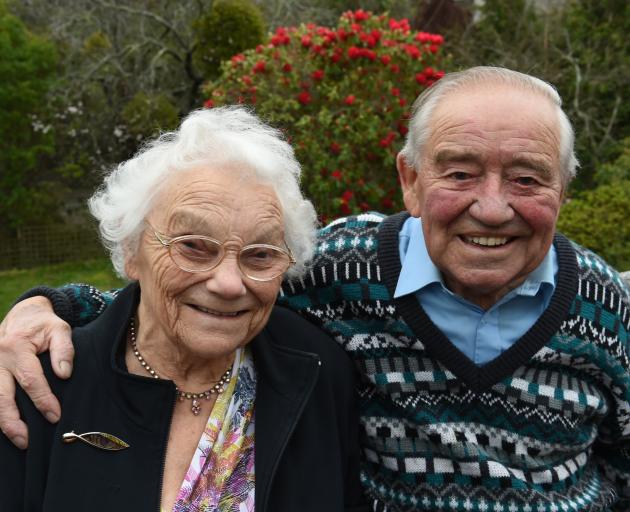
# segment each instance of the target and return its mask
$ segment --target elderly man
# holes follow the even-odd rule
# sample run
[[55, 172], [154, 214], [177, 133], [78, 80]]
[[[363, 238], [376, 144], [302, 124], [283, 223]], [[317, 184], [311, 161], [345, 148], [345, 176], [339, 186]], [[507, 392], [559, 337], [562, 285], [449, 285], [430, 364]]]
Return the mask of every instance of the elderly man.
[[[361, 372], [362, 482], [377, 511], [433, 510], [507, 512], [628, 510], [630, 494], [630, 362], [629, 357], [630, 293], [618, 274], [601, 259], [554, 232], [561, 204], [577, 165], [573, 152], [573, 132], [555, 89], [536, 78], [501, 68], [481, 67], [447, 75], [417, 99], [407, 141], [396, 162], [407, 212], [388, 217], [370, 213], [335, 221], [320, 231], [319, 250], [308, 278], [285, 283], [279, 300], [335, 336]], [[33, 354], [53, 345], [53, 361], [60, 375], [67, 376], [72, 358], [65, 325], [50, 313], [50, 302], [38, 296], [16, 305], [0, 331], [0, 395], [0, 425], [6, 434], [24, 444], [26, 431], [12, 402], [14, 378], [33, 395], [37, 406], [55, 420], [59, 407], [39, 377]], [[71, 286], [60, 290], [38, 289], [30, 295], [45, 294], [71, 324], [84, 323], [100, 313], [112, 297], [85, 286]]]

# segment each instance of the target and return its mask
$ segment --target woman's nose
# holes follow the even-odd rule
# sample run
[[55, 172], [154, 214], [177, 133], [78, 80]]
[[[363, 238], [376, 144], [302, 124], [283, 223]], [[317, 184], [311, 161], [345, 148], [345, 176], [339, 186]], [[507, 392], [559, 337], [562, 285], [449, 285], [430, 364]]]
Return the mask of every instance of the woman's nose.
[[225, 298], [236, 298], [245, 295], [246, 291], [246, 287], [244, 281], [244, 277], [241, 273], [236, 255], [231, 254], [227, 254], [217, 267], [211, 270], [206, 282], [207, 289], [212, 292]]

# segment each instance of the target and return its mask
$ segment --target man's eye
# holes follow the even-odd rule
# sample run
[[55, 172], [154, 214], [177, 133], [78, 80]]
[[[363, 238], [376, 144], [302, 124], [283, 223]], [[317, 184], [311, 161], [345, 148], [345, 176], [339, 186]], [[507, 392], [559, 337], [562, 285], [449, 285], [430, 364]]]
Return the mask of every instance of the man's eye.
[[532, 186], [537, 184], [538, 183], [536, 179], [530, 176], [522, 176], [515, 179], [516, 183], [523, 186]]
[[470, 174], [466, 172], [460, 171], [454, 171], [456, 172], [452, 172], [449, 176], [450, 178], [456, 181], [462, 181], [466, 180], [470, 178]]

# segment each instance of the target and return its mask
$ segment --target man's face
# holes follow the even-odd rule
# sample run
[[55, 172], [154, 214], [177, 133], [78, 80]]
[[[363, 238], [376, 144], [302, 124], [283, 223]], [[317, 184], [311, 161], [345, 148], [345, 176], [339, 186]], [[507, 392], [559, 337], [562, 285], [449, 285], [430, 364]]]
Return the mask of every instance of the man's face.
[[560, 172], [558, 119], [553, 105], [543, 96], [502, 86], [487, 86], [454, 92], [443, 99], [431, 116], [431, 136], [425, 145], [417, 174], [399, 155], [398, 165], [405, 204], [411, 215], [422, 218], [424, 236], [430, 257], [441, 272], [450, 290], [485, 309], [491, 306], [510, 290], [518, 286], [543, 260], [552, 242], [564, 190]]

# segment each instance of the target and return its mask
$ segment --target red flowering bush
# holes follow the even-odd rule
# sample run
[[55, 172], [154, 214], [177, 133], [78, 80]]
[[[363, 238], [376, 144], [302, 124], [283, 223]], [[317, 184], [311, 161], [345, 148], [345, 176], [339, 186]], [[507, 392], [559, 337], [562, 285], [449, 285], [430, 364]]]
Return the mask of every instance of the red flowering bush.
[[303, 187], [324, 220], [340, 215], [369, 210], [392, 212], [402, 208], [395, 166], [395, 156], [406, 134], [411, 104], [420, 92], [444, 75], [442, 70], [447, 63], [441, 54], [442, 36], [412, 31], [407, 20], [396, 20], [360, 10], [343, 14], [337, 27], [329, 28], [310, 24], [287, 28], [279, 27], [266, 44], [233, 57], [224, 64], [222, 78], [206, 85], [207, 107], [236, 103], [250, 104], [265, 119], [285, 130], [304, 169]]

